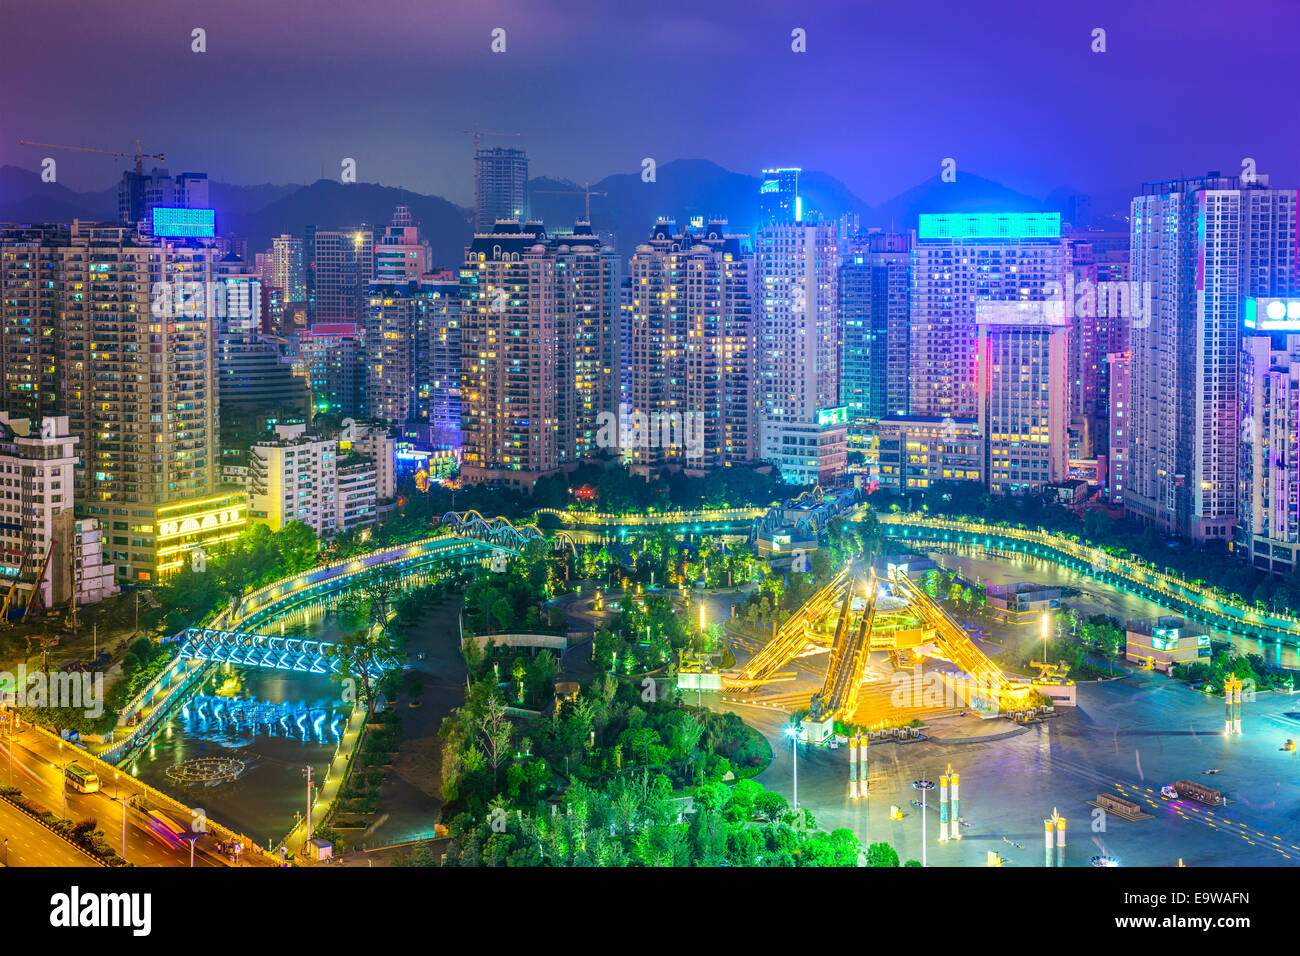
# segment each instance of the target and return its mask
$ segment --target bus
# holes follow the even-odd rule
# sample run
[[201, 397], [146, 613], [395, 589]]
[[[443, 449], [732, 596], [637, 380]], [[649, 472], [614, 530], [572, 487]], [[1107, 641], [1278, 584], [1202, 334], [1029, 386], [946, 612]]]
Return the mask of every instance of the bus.
[[91, 793], [99, 791], [100, 785], [98, 776], [92, 773], [80, 765], [74, 762], [66, 767], [64, 772], [67, 783], [74, 789], [82, 793]]
[[179, 845], [187, 836], [186, 831], [165, 815], [157, 810], [150, 810], [147, 815], [150, 828], [156, 833], [161, 836], [171, 845]]

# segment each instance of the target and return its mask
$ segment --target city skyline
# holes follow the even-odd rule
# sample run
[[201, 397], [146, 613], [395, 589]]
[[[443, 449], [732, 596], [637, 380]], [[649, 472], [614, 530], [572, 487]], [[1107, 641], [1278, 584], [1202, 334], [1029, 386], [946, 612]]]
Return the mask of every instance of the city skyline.
[[[285, 0], [196, 5], [54, 0], [0, 9], [0, 80], [8, 110], [0, 143], [0, 867], [100, 867], [99, 877], [20, 879], [16, 922], [106, 926], [186, 940], [201, 901], [190, 878], [159, 879], [155, 869], [204, 867], [238, 891], [273, 878], [276, 903], [328, 949], [384, 923], [295, 906], [325, 880], [387, 902], [375, 869], [456, 867], [701, 870], [726, 883], [737, 868], [1010, 868], [1022, 874], [940, 898], [920, 873], [918, 903], [889, 914], [919, 920], [941, 898], [956, 927], [1010, 920], [1029, 885], [1085, 934], [1097, 927], [1244, 928], [1287, 913], [1242, 891], [1244, 870], [1294, 865], [1300, 837], [1300, 145], [1287, 36], [1300, 35], [1300, 0], [1227, 8], [1204, 0], [858, 3], [500, 0], [441, 6], [417, 0], [305, 8]], [[627, 900], [544, 879], [565, 896], [554, 910], [628, 910]], [[1155, 868], [1075, 893], [1063, 869]], [[411, 925], [440, 928], [442, 907]], [[940, 946], [965, 941], [937, 924]]]

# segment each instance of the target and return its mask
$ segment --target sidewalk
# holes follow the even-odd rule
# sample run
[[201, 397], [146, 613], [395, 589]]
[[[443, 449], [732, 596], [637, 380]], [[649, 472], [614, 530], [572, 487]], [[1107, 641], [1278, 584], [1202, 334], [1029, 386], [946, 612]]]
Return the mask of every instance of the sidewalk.
[[[347, 775], [366, 715], [365, 706], [357, 705], [341, 735], [339, 744], [328, 768], [325, 780], [319, 787], [311, 812], [313, 828], [326, 818]], [[295, 862], [301, 865], [310, 865], [314, 863], [302, 849], [310, 835], [307, 831], [307, 822], [304, 818], [298, 822], [280, 844], [295, 854]]]

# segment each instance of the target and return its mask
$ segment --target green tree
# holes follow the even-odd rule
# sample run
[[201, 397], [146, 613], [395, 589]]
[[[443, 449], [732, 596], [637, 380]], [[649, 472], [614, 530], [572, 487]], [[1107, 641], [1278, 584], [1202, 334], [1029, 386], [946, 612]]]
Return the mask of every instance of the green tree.
[[890, 844], [883, 842], [877, 842], [869, 845], [866, 850], [866, 865], [873, 867], [898, 867], [901, 862], [897, 852]]

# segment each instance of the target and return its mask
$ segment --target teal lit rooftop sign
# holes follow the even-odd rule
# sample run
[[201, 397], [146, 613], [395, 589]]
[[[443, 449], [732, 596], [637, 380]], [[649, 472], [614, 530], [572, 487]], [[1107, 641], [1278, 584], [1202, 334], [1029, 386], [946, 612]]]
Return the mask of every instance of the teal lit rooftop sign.
[[152, 211], [153, 233], [155, 237], [207, 238], [215, 237], [215, 213], [213, 209], [195, 209], [175, 207], [154, 207]]
[[919, 214], [918, 238], [922, 240], [931, 239], [1001, 239], [1060, 238], [1060, 213], [974, 213], [970, 214]]

